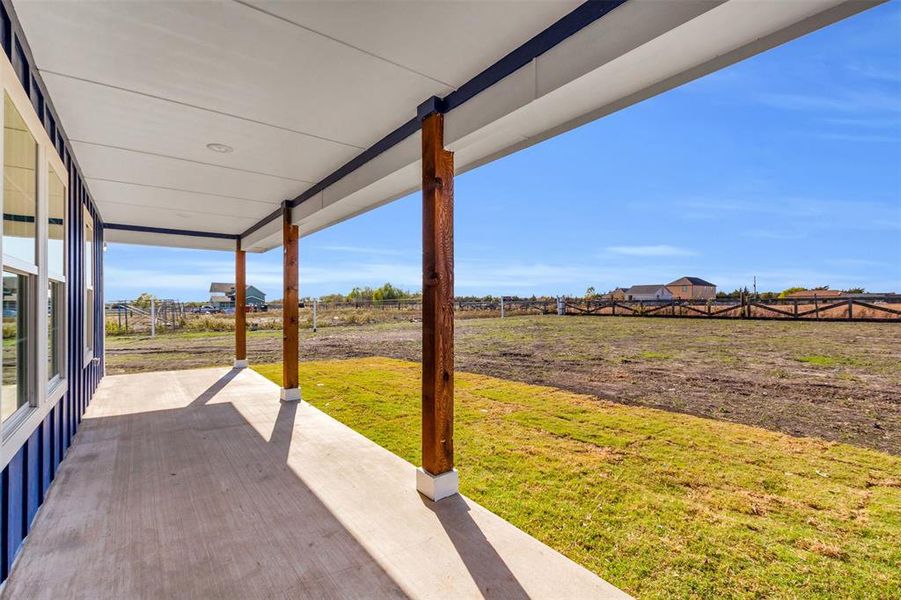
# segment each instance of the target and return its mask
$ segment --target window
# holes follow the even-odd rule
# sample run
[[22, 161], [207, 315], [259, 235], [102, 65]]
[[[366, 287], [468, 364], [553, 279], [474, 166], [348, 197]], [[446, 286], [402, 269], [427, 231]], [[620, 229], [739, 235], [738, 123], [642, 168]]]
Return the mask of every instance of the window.
[[0, 404], [0, 419], [4, 424], [23, 407], [29, 405], [32, 399], [30, 369], [33, 344], [31, 339], [30, 306], [29, 290], [32, 277], [4, 269], [2, 287], [3, 327], [2, 366], [2, 404]]
[[[2, 156], [3, 184], [0, 205], [2, 230], [0, 234], [0, 256], [2, 276], [2, 293], [1, 297], [3, 344], [0, 350], [0, 450], [5, 451], [6, 444], [20, 444], [22, 436], [30, 435], [32, 423], [39, 423], [51, 406], [51, 402], [65, 393], [67, 312], [66, 242], [68, 217], [67, 170], [32, 103], [34, 97], [39, 108], [44, 102], [40, 95], [30, 98], [17, 79], [9, 63], [0, 58], [0, 87], [3, 91], [4, 106], [1, 115], [3, 134]], [[56, 128], [50, 119], [50, 130]]]
[[36, 261], [37, 169], [37, 144], [9, 96], [5, 93], [4, 128], [4, 186], [3, 209], [3, 255], [34, 265]]
[[66, 189], [63, 181], [51, 166], [48, 172], [47, 251], [47, 270], [48, 274], [47, 295], [47, 330], [48, 334], [47, 345], [47, 379], [52, 386], [62, 379], [62, 367], [64, 363], [65, 331], [65, 245]]
[[9, 95], [4, 93], [3, 181], [3, 222], [2, 249], [3, 253], [2, 310], [3, 339], [2, 356], [2, 401], [0, 405], [0, 420], [5, 426], [25, 407], [35, 403], [34, 369], [37, 344], [34, 335], [36, 325], [34, 308], [36, 301], [34, 293], [38, 271], [36, 247], [38, 203], [38, 144]]
[[85, 325], [85, 352], [89, 357], [93, 357], [94, 343], [94, 282], [93, 278], [94, 242], [94, 225], [93, 218], [88, 210], [84, 207], [84, 267], [85, 301], [84, 305]]
[[65, 271], [65, 220], [66, 188], [61, 179], [51, 166], [49, 170], [48, 201], [48, 272], [51, 278], [63, 280]]

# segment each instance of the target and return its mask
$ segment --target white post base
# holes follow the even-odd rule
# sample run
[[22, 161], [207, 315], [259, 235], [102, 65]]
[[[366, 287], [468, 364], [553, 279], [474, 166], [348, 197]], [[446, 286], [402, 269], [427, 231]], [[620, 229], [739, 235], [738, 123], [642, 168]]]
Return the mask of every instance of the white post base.
[[247, 360], [245, 359], [235, 359], [234, 362], [234, 368], [243, 369], [243, 368], [247, 368], [249, 365]]
[[301, 401], [301, 393], [300, 388], [292, 388], [288, 389], [282, 388], [280, 395], [280, 400], [284, 402], [297, 402]]
[[459, 477], [456, 469], [437, 475], [432, 474], [421, 467], [417, 469], [416, 476], [417, 491], [432, 500], [436, 502], [459, 493]]

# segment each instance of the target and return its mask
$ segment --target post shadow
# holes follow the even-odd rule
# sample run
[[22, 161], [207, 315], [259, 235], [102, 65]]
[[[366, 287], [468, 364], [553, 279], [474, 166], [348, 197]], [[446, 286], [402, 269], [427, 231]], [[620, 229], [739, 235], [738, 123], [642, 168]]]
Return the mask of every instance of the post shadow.
[[220, 378], [194, 399], [189, 405], [191, 407], [196, 407], [205, 405], [229, 384], [243, 369], [237, 368], [233, 368]]
[[[17, 585], [38, 585], [48, 596], [66, 596], [72, 579], [95, 582], [96, 596], [115, 597], [194, 595], [229, 597], [250, 590], [259, 597], [408, 598], [401, 587], [297, 474], [285, 467], [292, 440], [297, 403], [281, 403], [271, 437], [263, 437], [230, 402], [208, 403], [236, 377], [238, 368], [224, 374], [185, 407], [89, 419], [84, 428], [110, 428], [121, 432], [118, 439], [75, 445], [70, 456], [77, 468], [64, 484], [71, 493], [54, 495], [48, 502], [56, 504], [38, 524], [20, 558], [19, 574], [7, 589], [16, 595]], [[78, 544], [61, 544], [61, 538], [72, 526], [80, 530], [97, 523], [85, 520], [85, 512], [74, 509], [83, 495], [100, 498], [104, 536], [87, 536]], [[111, 451], [114, 471], [109, 478], [97, 477], [86, 454]], [[121, 577], [109, 577], [108, 564], [121, 565]], [[44, 557], [53, 553], [58, 569], [48, 569]], [[135, 547], [141, 556], [155, 556], [154, 561], [135, 560]], [[173, 422], [190, 422], [193, 426], [171, 429]], [[104, 559], [84, 561], [86, 554]]]
[[464, 497], [458, 494], [436, 503], [420, 495], [420, 498], [424, 505], [435, 514], [451, 541], [474, 581], [485, 598], [494, 599], [511, 600], [530, 599], [529, 595], [470, 515], [470, 509]]

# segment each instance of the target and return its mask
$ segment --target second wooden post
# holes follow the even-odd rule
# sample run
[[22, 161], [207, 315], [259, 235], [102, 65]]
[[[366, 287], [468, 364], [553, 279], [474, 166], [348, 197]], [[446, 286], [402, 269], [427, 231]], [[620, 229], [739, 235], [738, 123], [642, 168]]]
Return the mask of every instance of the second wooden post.
[[292, 224], [292, 210], [287, 201], [282, 204], [283, 220], [283, 383], [280, 400], [288, 402], [300, 401], [301, 393], [298, 380], [299, 338], [299, 271], [298, 258], [299, 226]]
[[436, 501], [458, 493], [458, 476], [454, 466], [453, 433], [454, 389], [454, 256], [453, 229], [453, 187], [454, 171], [453, 154], [445, 149], [443, 137], [444, 116], [437, 112], [431, 112], [422, 118], [423, 262], [422, 356], [422, 466], [417, 473], [417, 490]]
[[235, 258], [235, 353], [234, 368], [244, 368], [248, 366], [246, 354], [246, 256], [245, 251], [241, 249], [240, 239], [237, 243]]

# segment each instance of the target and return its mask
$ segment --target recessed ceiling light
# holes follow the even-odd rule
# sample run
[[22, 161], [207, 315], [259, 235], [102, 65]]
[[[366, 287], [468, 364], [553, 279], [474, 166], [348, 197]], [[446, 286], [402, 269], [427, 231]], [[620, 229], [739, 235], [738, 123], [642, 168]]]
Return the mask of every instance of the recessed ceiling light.
[[209, 150], [220, 153], [229, 153], [233, 151], [232, 147], [228, 145], [219, 143], [208, 143], [206, 146]]

